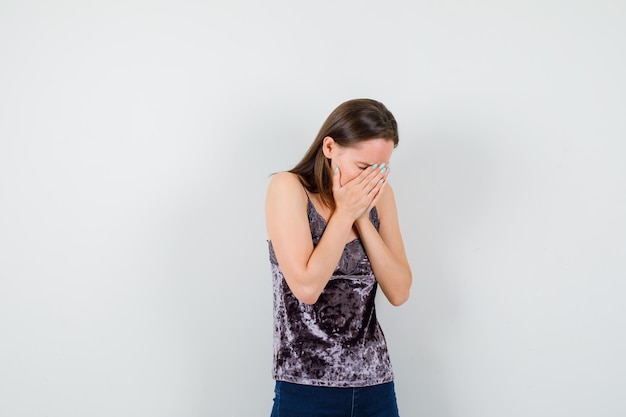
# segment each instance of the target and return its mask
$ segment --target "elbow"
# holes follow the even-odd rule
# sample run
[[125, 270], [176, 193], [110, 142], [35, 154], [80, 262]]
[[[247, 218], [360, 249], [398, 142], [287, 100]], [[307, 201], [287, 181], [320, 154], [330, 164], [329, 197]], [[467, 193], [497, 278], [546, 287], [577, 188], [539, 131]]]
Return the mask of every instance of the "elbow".
[[404, 284], [388, 297], [390, 303], [394, 306], [398, 307], [405, 303], [409, 298], [410, 294], [410, 290], [412, 282], [412, 275], [410, 271], [409, 271]]
[[319, 286], [312, 282], [308, 275], [302, 272], [294, 271], [296, 272], [287, 273], [283, 272], [283, 277], [291, 294], [300, 302], [304, 304], [311, 305], [315, 304], [318, 300], [324, 288], [318, 288]]
[[295, 268], [289, 268], [288, 271], [283, 271], [282, 275], [292, 295], [301, 303], [309, 305], [316, 304], [330, 278], [330, 273], [327, 279], [315, 271], [311, 271]]
[[312, 291], [301, 290], [296, 293], [294, 293], [294, 295], [298, 300], [299, 301], [304, 304], [311, 305], [315, 304], [318, 300], [321, 293], [317, 293]]
[[318, 296], [313, 296], [299, 297], [295, 297], [302, 303], [308, 305], [315, 305], [319, 298], [319, 294]]
[[389, 297], [389, 301], [392, 305], [396, 307], [400, 306], [406, 302], [409, 298], [409, 291], [407, 290], [401, 294], [397, 294], [392, 297]]
[[299, 286], [291, 290], [296, 299], [300, 302], [304, 304], [311, 305], [315, 304], [318, 300], [322, 292], [317, 289], [311, 286]]

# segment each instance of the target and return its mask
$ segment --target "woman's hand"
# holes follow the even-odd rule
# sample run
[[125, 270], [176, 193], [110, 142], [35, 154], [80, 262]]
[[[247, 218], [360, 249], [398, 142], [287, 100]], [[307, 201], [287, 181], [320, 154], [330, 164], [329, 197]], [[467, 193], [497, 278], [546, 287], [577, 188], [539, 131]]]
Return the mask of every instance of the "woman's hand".
[[364, 169], [359, 175], [342, 186], [340, 179], [341, 173], [338, 167], [335, 168], [335, 173], [333, 176], [333, 194], [337, 212], [341, 212], [346, 213], [355, 221], [360, 218], [369, 216], [370, 209], [375, 206], [381, 194], [381, 190], [384, 188], [389, 171], [385, 165], [381, 163], [381, 166], [375, 165]]

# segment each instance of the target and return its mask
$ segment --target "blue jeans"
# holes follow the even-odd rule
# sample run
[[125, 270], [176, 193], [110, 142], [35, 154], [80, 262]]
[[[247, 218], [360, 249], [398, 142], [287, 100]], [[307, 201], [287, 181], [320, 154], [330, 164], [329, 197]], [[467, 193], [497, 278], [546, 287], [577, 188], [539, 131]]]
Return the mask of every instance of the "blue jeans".
[[274, 402], [271, 417], [399, 417], [394, 387], [394, 383], [390, 382], [373, 386], [353, 388], [340, 388], [303, 385], [280, 381], [276, 381]]

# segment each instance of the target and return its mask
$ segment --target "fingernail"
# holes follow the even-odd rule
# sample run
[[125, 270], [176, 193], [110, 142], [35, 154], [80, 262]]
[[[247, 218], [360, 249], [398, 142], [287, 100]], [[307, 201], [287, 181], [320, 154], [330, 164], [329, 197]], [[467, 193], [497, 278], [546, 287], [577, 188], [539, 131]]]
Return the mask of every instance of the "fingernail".
[[339, 169], [337, 165], [334, 170], [335, 175], [337, 173]]
[[384, 174], [387, 168], [384, 167], [380, 170], [381, 174]]
[[385, 163], [382, 163], [380, 166], [381, 171], [385, 166]]
[[372, 167], [372, 169], [376, 169], [378, 166], [378, 164], [373, 164]]
[[384, 180], [382, 178], [380, 181], [379, 179], [379, 184], [383, 184]]

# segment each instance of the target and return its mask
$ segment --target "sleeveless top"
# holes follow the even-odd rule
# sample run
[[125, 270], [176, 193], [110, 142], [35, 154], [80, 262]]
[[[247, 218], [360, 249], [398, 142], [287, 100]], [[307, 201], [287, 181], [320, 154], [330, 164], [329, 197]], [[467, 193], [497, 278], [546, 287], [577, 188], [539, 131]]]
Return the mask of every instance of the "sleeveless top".
[[[393, 381], [393, 374], [384, 335], [376, 317], [375, 302], [377, 283], [362, 242], [357, 238], [345, 245], [343, 253], [333, 274], [316, 303], [312, 305], [301, 303], [290, 290], [277, 262], [271, 241], [268, 241], [271, 268], [273, 277], [274, 309], [274, 344], [273, 377], [277, 380], [301, 384], [336, 387], [362, 387]], [[308, 202], [308, 216], [314, 247], [318, 243], [326, 227], [326, 221], [316, 210], [307, 194]], [[370, 212], [370, 219], [378, 231], [380, 222], [375, 206]]]

